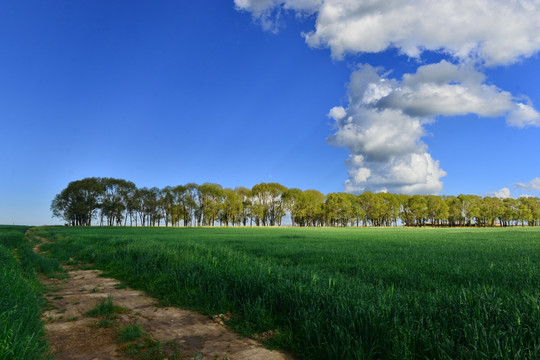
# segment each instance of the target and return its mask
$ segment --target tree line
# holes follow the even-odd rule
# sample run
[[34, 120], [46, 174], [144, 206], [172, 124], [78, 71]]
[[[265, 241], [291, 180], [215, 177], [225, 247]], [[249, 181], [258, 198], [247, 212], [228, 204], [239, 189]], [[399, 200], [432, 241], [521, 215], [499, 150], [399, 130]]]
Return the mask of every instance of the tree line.
[[407, 226], [504, 226], [523, 225], [536, 226], [540, 224], [540, 199], [536, 197], [507, 198], [483, 197], [472, 195], [446, 196], [426, 195], [409, 195], [386, 193], [374, 193], [367, 191], [357, 195], [343, 192], [324, 194], [316, 190], [303, 190], [286, 187], [278, 183], [262, 183], [254, 185], [251, 189], [245, 187], [225, 188], [218, 184], [210, 183], [199, 184], [189, 183], [185, 185], [145, 188], [139, 188], [132, 182], [121, 179], [92, 177], [71, 182], [52, 200], [51, 209], [53, 216], [64, 220], [66, 225], [79, 226], [99, 225], [104, 226], [216, 226], [280, 226], [288, 215], [292, 226], [396, 226], [400, 224]]

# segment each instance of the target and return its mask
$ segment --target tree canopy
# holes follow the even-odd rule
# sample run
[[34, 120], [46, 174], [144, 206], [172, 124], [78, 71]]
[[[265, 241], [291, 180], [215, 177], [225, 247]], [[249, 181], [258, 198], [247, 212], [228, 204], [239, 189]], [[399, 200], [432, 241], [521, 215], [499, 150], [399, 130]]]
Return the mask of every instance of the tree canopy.
[[474, 195], [445, 196], [425, 195], [410, 195], [364, 192], [358, 195], [344, 192], [325, 194], [313, 189], [303, 190], [287, 187], [278, 183], [258, 183], [250, 189], [244, 187], [226, 188], [214, 183], [194, 184], [146, 188], [139, 188], [132, 182], [121, 179], [92, 177], [71, 182], [52, 200], [51, 209], [53, 216], [63, 219], [67, 225], [80, 226], [100, 225], [105, 226], [129, 225], [134, 226], [230, 226], [281, 226], [287, 216], [292, 226], [396, 226], [400, 224], [407, 226], [504, 226], [521, 225], [536, 226], [540, 224], [540, 198], [528, 197], [502, 199], [495, 197], [482, 197]]

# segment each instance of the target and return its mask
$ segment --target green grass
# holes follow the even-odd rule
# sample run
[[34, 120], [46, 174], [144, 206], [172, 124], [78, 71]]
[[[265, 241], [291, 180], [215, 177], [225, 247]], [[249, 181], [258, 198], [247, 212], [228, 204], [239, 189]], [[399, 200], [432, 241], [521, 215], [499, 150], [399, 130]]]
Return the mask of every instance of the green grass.
[[107, 316], [112, 317], [116, 314], [124, 313], [128, 310], [124, 308], [116, 305], [115, 305], [113, 301], [113, 297], [109, 294], [107, 297], [99, 301], [96, 306], [86, 312], [86, 315], [92, 317], [103, 317]]
[[121, 342], [128, 342], [133, 341], [138, 339], [145, 334], [145, 332], [141, 326], [135, 324], [131, 324], [120, 328], [118, 332], [119, 340]]
[[95, 317], [99, 320], [93, 325], [100, 328], [106, 327], [110, 327], [116, 323], [117, 314], [125, 313], [128, 312], [128, 309], [115, 305], [113, 301], [113, 297], [109, 294], [107, 297], [99, 301], [92, 309], [88, 310], [85, 314], [86, 316]]
[[142, 339], [135, 342], [129, 343], [123, 347], [124, 353], [133, 359], [138, 360], [155, 360], [172, 359], [176, 359], [176, 357], [169, 357], [167, 353], [164, 351], [162, 346], [160, 342], [155, 340], [151, 336], [147, 336]]
[[40, 320], [41, 308], [44, 304], [41, 294], [41, 287], [33, 269], [39, 268], [40, 257], [30, 256], [28, 251], [31, 247], [29, 241], [23, 236], [28, 227], [14, 226], [0, 226], [0, 360], [14, 359], [21, 360], [49, 359], [48, 352], [48, 345], [44, 338], [43, 324]]
[[207, 314], [233, 313], [229, 324], [246, 336], [279, 329], [268, 345], [287, 348], [301, 359], [539, 359], [540, 352], [540, 228], [487, 229], [392, 229], [350, 228], [341, 229], [259, 228], [54, 228], [38, 229], [39, 234], [54, 241], [46, 250], [63, 261], [73, 258], [94, 264], [134, 288], [143, 289], [165, 303], [197, 309]]

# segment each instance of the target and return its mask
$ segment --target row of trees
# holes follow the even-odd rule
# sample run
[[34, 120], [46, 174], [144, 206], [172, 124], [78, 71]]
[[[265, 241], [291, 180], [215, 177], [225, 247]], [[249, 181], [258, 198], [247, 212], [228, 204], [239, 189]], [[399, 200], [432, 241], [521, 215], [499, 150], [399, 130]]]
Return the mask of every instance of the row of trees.
[[358, 195], [347, 193], [332, 193], [325, 195], [318, 191], [289, 188], [277, 183], [260, 183], [250, 189], [243, 187], [229, 189], [213, 183], [198, 185], [193, 183], [163, 188], [139, 188], [132, 182], [121, 179], [92, 177], [71, 182], [60, 194], [56, 195], [51, 205], [53, 216], [62, 218], [67, 224], [81, 226], [99, 225], [162, 226], [213, 226], [217, 224], [228, 226], [280, 226], [288, 215], [293, 226], [394, 226], [401, 224], [408, 226], [497, 226], [526, 225], [535, 226], [540, 224], [540, 199], [535, 197], [524, 197], [517, 199], [504, 199], [471, 195], [447, 196], [423, 195], [403, 195], [365, 192]]

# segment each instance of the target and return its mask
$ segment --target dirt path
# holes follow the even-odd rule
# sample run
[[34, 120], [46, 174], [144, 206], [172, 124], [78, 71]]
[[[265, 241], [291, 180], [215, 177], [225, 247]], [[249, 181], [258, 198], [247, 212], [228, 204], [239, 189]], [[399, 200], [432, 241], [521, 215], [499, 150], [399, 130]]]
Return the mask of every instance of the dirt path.
[[[181, 359], [276, 360], [288, 360], [293, 358], [280, 352], [267, 350], [254, 340], [242, 338], [224, 326], [221, 318], [211, 319], [195, 312], [173, 307], [159, 307], [155, 299], [145, 296], [142, 292], [125, 288], [117, 280], [100, 276], [100, 270], [84, 270], [66, 267], [70, 278], [62, 279], [44, 278], [43, 282], [50, 290], [46, 295], [51, 309], [44, 311], [44, 318], [51, 348], [55, 360], [86, 360], [133, 359], [154, 352], [150, 359]], [[89, 317], [84, 314], [108, 296], [112, 296], [114, 304], [125, 309], [123, 313], [117, 314], [112, 326], [99, 327], [99, 321], [95, 318]], [[118, 343], [118, 330], [127, 325], [140, 325], [147, 334], [139, 342]], [[127, 357], [125, 352], [130, 345], [134, 355]]]

